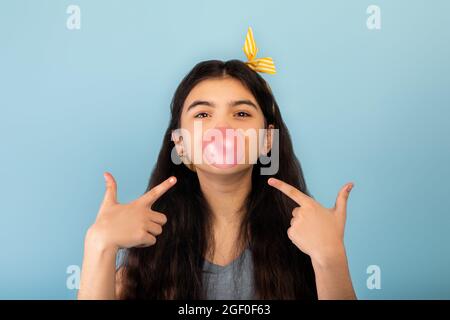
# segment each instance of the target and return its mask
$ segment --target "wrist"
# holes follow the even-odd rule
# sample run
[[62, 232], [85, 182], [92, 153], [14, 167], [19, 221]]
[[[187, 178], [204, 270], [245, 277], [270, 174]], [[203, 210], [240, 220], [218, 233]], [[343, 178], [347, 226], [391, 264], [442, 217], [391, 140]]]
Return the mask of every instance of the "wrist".
[[311, 256], [312, 263], [315, 270], [325, 270], [334, 268], [347, 265], [347, 260], [345, 248], [343, 244], [339, 244], [339, 245], [329, 249], [316, 255]]
[[86, 249], [98, 251], [102, 253], [106, 253], [117, 254], [119, 247], [109, 242], [100, 230], [94, 225], [88, 229], [85, 238], [85, 247]]

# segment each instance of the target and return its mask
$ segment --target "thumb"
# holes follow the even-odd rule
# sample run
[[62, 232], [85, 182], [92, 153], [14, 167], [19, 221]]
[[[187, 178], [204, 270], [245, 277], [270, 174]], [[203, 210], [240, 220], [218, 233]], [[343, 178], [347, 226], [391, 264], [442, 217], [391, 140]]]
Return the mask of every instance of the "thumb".
[[103, 205], [107, 205], [116, 204], [117, 202], [117, 186], [116, 182], [114, 178], [110, 173], [106, 172], [105, 171], [104, 175], [106, 186], [105, 194], [104, 197], [103, 201]]
[[337, 212], [337, 214], [341, 216], [344, 220], [345, 221], [346, 216], [347, 202], [350, 192], [352, 189], [354, 185], [353, 183], [348, 183], [339, 191], [335, 204], [335, 209]]

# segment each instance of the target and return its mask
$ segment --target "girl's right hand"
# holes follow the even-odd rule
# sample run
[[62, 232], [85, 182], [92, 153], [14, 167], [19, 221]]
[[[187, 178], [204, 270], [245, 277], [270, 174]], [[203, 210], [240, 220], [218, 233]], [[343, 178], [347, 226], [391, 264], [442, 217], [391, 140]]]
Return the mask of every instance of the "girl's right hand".
[[120, 204], [117, 200], [117, 186], [114, 177], [110, 174], [106, 172], [104, 175], [106, 182], [106, 191], [95, 222], [88, 230], [87, 237], [97, 246], [101, 246], [102, 249], [108, 249], [117, 250], [122, 248], [141, 247], [147, 247], [155, 244], [157, 236], [162, 233], [162, 227], [168, 221], [164, 214], [151, 209], [153, 203], [176, 183], [176, 178], [173, 176], [164, 181], [137, 199], [127, 204]]

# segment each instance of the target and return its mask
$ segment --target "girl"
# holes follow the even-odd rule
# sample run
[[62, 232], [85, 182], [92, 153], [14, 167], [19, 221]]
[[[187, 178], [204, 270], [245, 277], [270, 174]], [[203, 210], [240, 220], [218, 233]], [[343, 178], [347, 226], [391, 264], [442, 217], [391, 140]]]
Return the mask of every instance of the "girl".
[[[356, 299], [351, 282], [343, 240], [348, 196], [353, 184], [349, 182], [339, 191], [334, 208], [326, 208], [314, 200], [307, 190], [300, 163], [294, 153], [291, 140], [276, 101], [266, 81], [245, 63], [239, 60], [222, 61], [212, 60], [198, 63], [182, 81], [175, 92], [171, 105], [171, 119], [163, 139], [162, 146], [145, 194], [128, 204], [118, 204], [116, 183], [111, 174], [105, 172], [106, 192], [95, 223], [88, 229], [78, 299], [343, 299]], [[201, 123], [203, 134], [212, 129], [250, 130], [266, 129], [266, 133], [257, 145], [262, 147], [252, 154], [246, 139], [244, 149], [245, 161], [239, 164], [223, 165], [194, 161], [195, 143], [187, 143], [186, 134], [194, 135], [195, 123]], [[266, 154], [270, 157], [276, 142], [280, 164], [272, 177], [260, 173], [265, 166], [260, 157]], [[119, 249], [124, 249], [125, 255], [121, 265], [116, 270], [116, 257]], [[278, 132], [278, 142], [274, 137], [274, 129]], [[174, 134], [176, 129], [182, 129], [181, 134]]]

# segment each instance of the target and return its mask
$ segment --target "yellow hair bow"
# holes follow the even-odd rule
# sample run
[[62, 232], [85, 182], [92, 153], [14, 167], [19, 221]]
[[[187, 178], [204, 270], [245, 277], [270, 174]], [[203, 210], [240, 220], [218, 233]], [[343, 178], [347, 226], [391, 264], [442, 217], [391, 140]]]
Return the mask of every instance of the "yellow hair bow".
[[256, 58], [257, 51], [258, 52], [251, 27], [249, 27], [246, 37], [245, 43], [243, 49], [247, 57], [248, 61], [244, 62], [252, 69], [258, 72], [262, 72], [271, 74], [275, 74], [276, 72], [275, 66], [272, 57]]

